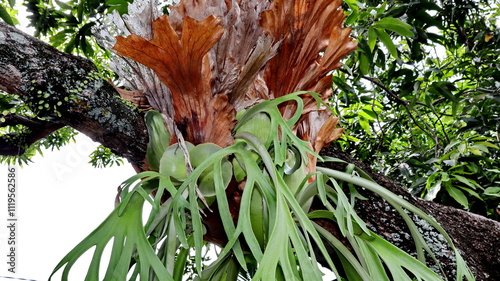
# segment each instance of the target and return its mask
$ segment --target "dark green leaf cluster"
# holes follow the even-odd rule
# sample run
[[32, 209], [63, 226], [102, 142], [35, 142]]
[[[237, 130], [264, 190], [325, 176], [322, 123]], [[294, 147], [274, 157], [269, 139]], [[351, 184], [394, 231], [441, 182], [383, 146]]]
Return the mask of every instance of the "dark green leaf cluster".
[[347, 0], [345, 7], [348, 15], [346, 24], [353, 28], [360, 47], [345, 63], [345, 68], [334, 76], [333, 80], [339, 91], [334, 100], [336, 110], [348, 134], [337, 145], [354, 154], [377, 170], [404, 184], [417, 195], [447, 204], [465, 208], [496, 219], [500, 218], [498, 185], [499, 147], [500, 65], [498, 61], [498, 51], [500, 47], [500, 26], [498, 21], [500, 10], [493, 0], [471, 1], [454, 0], [438, 1], [425, 0], [413, 1], [383, 1]]
[[95, 151], [91, 153], [90, 158], [92, 159], [88, 162], [93, 166], [99, 168], [110, 167], [114, 165], [115, 163], [118, 167], [124, 163], [122, 158], [119, 157], [115, 154], [108, 148], [105, 147], [101, 145]]
[[94, 42], [92, 28], [101, 23], [104, 14], [112, 12], [115, 10], [122, 14], [127, 12], [128, 4], [132, 1], [116, 0], [95, 0], [73, 1], [57, 1], [28, 0], [25, 5], [26, 6], [31, 25], [35, 28], [35, 36], [38, 37], [42, 36], [48, 38], [52, 45], [68, 53], [77, 52], [93, 59], [107, 57], [108, 52], [100, 47]]
[[[42, 147], [45, 149], [51, 149], [49, 150], [59, 149], [70, 142], [75, 141], [75, 136], [78, 134], [73, 128], [69, 127], [65, 127], [61, 129], [60, 129], [49, 135], [40, 141], [40, 147]], [[40, 152], [41, 154], [41, 151], [39, 148]]]

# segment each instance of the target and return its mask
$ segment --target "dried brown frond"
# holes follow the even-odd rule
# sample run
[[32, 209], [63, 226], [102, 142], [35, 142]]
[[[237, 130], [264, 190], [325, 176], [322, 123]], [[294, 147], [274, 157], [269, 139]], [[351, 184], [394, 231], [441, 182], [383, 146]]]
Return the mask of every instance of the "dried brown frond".
[[[196, 144], [206, 142], [212, 142], [225, 147], [232, 142], [231, 131], [234, 118], [234, 109], [227, 102], [223, 103], [224, 98], [211, 94], [211, 76], [210, 64], [207, 53], [220, 38], [224, 32], [219, 20], [213, 16], [208, 17], [202, 21], [198, 21], [189, 17], [184, 17], [181, 31], [176, 31], [170, 23], [169, 18], [166, 14], [153, 22], [153, 38], [149, 41], [132, 33], [128, 38], [118, 37], [117, 42], [113, 49], [119, 54], [128, 57], [153, 69], [161, 81], [169, 87], [172, 95], [172, 101], [175, 113], [174, 121], [187, 140]], [[214, 128], [212, 124], [228, 125], [226, 127]], [[217, 129], [217, 132], [212, 132], [210, 128]]]
[[119, 94], [122, 98], [128, 101], [133, 103], [136, 107], [142, 110], [146, 110], [151, 109], [151, 106], [148, 101], [144, 94], [144, 90], [133, 90], [131, 91], [119, 88], [111, 81], [113, 80], [108, 79], [108, 81], [114, 88]]
[[[298, 90], [312, 91], [320, 94], [322, 100], [327, 102], [332, 93], [330, 72], [340, 67], [340, 60], [356, 48], [356, 43], [349, 37], [350, 29], [343, 29], [343, 23], [345, 16], [341, 8], [341, 0], [277, 0], [272, 2], [270, 10], [263, 12], [261, 18], [261, 24], [264, 29], [277, 40], [282, 40], [276, 55], [269, 62], [264, 71], [263, 78], [268, 88], [268, 97], [260, 97], [266, 99], [278, 97]], [[339, 136], [339, 130], [333, 130], [330, 114], [324, 107], [319, 116], [327, 116], [317, 120], [316, 115], [302, 118], [298, 126], [304, 128], [317, 126], [316, 122], [329, 122], [321, 134], [328, 134], [326, 128], [332, 129], [332, 136], [318, 135], [320, 130], [309, 130], [301, 135], [313, 144], [314, 148], [325, 145]], [[304, 115], [311, 114], [316, 106], [316, 101], [311, 97], [304, 95]], [[282, 115], [286, 118], [290, 118], [297, 108], [295, 103], [287, 103], [281, 109]]]
[[265, 30], [277, 40], [283, 40], [278, 50], [278, 54], [268, 63], [264, 78], [268, 86], [271, 97], [276, 97], [300, 90], [310, 90], [332, 70], [340, 67], [339, 61], [342, 57], [338, 55], [342, 53], [345, 55], [355, 49], [356, 45], [349, 36], [350, 29], [341, 30], [345, 16], [341, 8], [341, 1], [319, 0], [277, 0], [272, 2], [271, 9], [262, 13], [261, 24]]
[[[318, 154], [322, 148], [341, 137], [344, 128], [338, 128], [339, 121], [337, 117], [331, 115], [330, 111], [312, 111], [302, 117], [297, 127], [297, 136], [306, 141], [310, 142], [312, 149]], [[312, 155], [308, 154], [309, 160], [308, 170], [311, 172], [315, 171], [316, 162], [317, 158]]]
[[[341, 66], [339, 61], [357, 46], [349, 36], [350, 29], [342, 27], [345, 16], [340, 6], [342, 0], [275, 0], [270, 2], [266, 0], [184, 0], [174, 7], [170, 7], [170, 16], [163, 16], [152, 23], [152, 38], [148, 40], [133, 34], [125, 38], [119, 37], [114, 48], [118, 53], [151, 68], [163, 83], [168, 87], [170, 99], [165, 100], [175, 113], [171, 116], [171, 110], [160, 110], [172, 119], [188, 141], [195, 143], [213, 142], [225, 147], [232, 142], [231, 131], [234, 126], [235, 111], [251, 106], [265, 99], [271, 99], [301, 90], [317, 92], [322, 100], [327, 101], [332, 94], [330, 72]], [[304, 104], [303, 117], [295, 129], [300, 137], [310, 142], [316, 151], [339, 136], [340, 129], [336, 129], [337, 121], [325, 107], [318, 109], [316, 101], [310, 95], [303, 95]], [[285, 119], [290, 118], [297, 109], [295, 102], [282, 105], [281, 111]], [[149, 97], [157, 107], [161, 102], [161, 97]]]
[[212, 94], [226, 94], [230, 97], [230, 101], [237, 110], [247, 107], [246, 95], [259, 72], [274, 55], [279, 44], [279, 40], [275, 41], [271, 36], [265, 34], [259, 23], [260, 14], [269, 7], [270, 3], [266, 0], [249, 1], [221, 0], [186, 0], [180, 2], [178, 6], [172, 8], [171, 17], [172, 26], [177, 26], [187, 16], [200, 20], [209, 16], [214, 15], [221, 20], [221, 25], [225, 31], [220, 39], [209, 52], [212, 73], [213, 77], [212, 84]]

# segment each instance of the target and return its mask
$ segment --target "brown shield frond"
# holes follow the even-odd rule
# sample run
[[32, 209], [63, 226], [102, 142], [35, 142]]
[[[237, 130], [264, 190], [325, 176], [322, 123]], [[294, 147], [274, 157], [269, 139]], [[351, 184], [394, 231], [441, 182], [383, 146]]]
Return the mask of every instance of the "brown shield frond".
[[[319, 93], [322, 100], [327, 102], [332, 94], [330, 72], [340, 67], [340, 60], [357, 47], [349, 36], [351, 29], [341, 27], [345, 16], [341, 8], [341, 0], [208, 0], [182, 0], [176, 7], [170, 7], [169, 16], [162, 16], [153, 22], [151, 39], [132, 34], [126, 38], [118, 37], [114, 49], [120, 54], [151, 68], [168, 89], [168, 102], [173, 110], [166, 112], [183, 134], [185, 139], [194, 143], [211, 142], [226, 146], [232, 142], [231, 131], [234, 126], [235, 112], [265, 100], [279, 97], [297, 91], [311, 91]], [[316, 100], [308, 95], [303, 95], [304, 106], [303, 115], [295, 129], [299, 137], [310, 141], [316, 151], [338, 136], [341, 129], [336, 129], [336, 120], [325, 107], [317, 108]], [[297, 109], [296, 103], [286, 103], [280, 109], [284, 118], [289, 119]], [[158, 105], [159, 97], [153, 104]]]
[[[175, 30], [170, 23], [168, 15], [164, 15], [153, 22], [153, 38], [149, 41], [137, 35], [133, 34], [125, 38], [117, 36], [117, 42], [113, 49], [119, 54], [132, 59], [154, 70], [160, 80], [168, 86], [172, 94], [172, 101], [175, 113], [174, 121], [187, 140], [196, 144], [206, 142], [212, 142], [225, 147], [232, 142], [231, 131], [234, 118], [234, 108], [225, 101], [224, 97], [219, 97], [211, 92], [211, 73], [210, 64], [207, 53], [220, 38], [224, 31], [220, 24], [220, 20], [214, 16], [210, 16], [201, 21], [188, 17], [183, 18], [182, 26], [179, 31]], [[214, 128], [213, 124], [219, 124], [221, 128]], [[218, 131], [212, 133], [211, 128]]]
[[200, 20], [212, 14], [221, 19], [221, 25], [225, 31], [220, 39], [209, 52], [212, 74], [214, 78], [212, 82], [212, 93], [226, 94], [230, 97], [229, 101], [237, 111], [248, 106], [246, 95], [253, 86], [252, 84], [259, 72], [274, 55], [279, 44], [279, 40], [275, 41], [271, 36], [266, 35], [259, 23], [260, 16], [263, 11], [269, 8], [269, 1], [265, 0], [248, 1], [236, 0], [183, 0], [176, 6], [171, 8], [170, 18], [173, 26], [179, 25], [184, 17], [188, 16]]
[[[332, 93], [331, 88], [332, 83], [329, 75], [331, 71], [340, 67], [340, 60], [356, 48], [357, 44], [349, 36], [351, 30], [347, 28], [343, 29], [343, 21], [345, 16], [341, 8], [341, 0], [276, 0], [272, 2], [271, 9], [262, 13], [261, 24], [264, 29], [277, 40], [282, 40], [276, 56], [271, 59], [263, 72], [263, 78], [268, 88], [268, 97], [262, 98], [275, 98], [298, 90], [312, 91], [320, 94], [321, 99], [327, 102]], [[339, 130], [334, 129], [331, 114], [327, 109], [323, 107], [320, 119], [304, 116], [297, 127], [305, 128], [318, 126], [316, 122], [328, 122], [322, 131], [317, 129], [308, 129], [298, 133], [300, 137], [311, 142], [316, 150], [339, 137]], [[309, 114], [315, 110], [316, 102], [312, 97], [304, 96], [304, 115]], [[287, 103], [281, 109], [283, 117], [287, 119], [293, 115], [297, 108], [295, 103]], [[333, 136], [326, 136], [329, 132]]]
[[350, 29], [342, 29], [343, 21], [345, 17], [341, 8], [341, 0], [277, 0], [272, 2], [271, 9], [262, 13], [261, 24], [264, 29], [277, 40], [282, 40], [276, 56], [272, 58], [265, 70], [264, 78], [268, 86], [271, 97], [277, 97], [300, 90], [309, 90], [314, 88], [316, 84], [332, 70], [340, 67], [339, 60], [356, 48], [356, 43], [349, 37]]

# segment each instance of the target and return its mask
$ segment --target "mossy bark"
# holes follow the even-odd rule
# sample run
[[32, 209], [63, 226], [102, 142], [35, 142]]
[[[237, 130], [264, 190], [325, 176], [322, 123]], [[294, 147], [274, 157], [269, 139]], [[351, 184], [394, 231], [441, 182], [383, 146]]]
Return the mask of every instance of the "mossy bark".
[[[0, 23], [0, 90], [19, 97], [39, 119], [46, 123], [61, 124], [50, 128], [70, 126], [109, 148], [118, 155], [128, 159], [132, 164], [139, 165], [144, 158], [147, 141], [147, 134], [143, 118], [137, 109], [125, 103], [116, 91], [106, 80], [99, 76], [96, 68], [92, 62], [84, 58], [61, 52], [47, 44], [16, 29], [4, 23]], [[34, 134], [40, 134], [36, 128], [31, 128]]]

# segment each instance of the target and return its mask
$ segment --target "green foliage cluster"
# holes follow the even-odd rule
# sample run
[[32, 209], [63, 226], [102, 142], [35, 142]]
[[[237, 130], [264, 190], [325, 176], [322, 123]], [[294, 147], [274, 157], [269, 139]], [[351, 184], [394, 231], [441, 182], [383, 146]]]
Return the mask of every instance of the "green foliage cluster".
[[61, 1], [27, 0], [22, 3], [18, 0], [0, 0], [0, 19], [11, 25], [19, 25], [19, 15], [17, 10], [22, 4], [28, 14], [29, 26], [34, 27], [34, 36], [43, 39], [61, 51], [83, 55], [94, 61], [97, 67], [102, 71], [106, 70], [105, 66], [109, 58], [110, 52], [98, 45], [94, 39], [93, 35], [93, 27], [101, 25], [105, 14], [114, 12], [115, 11], [121, 14], [127, 13], [128, 5], [132, 0], [103, 0]]
[[99, 168], [110, 167], [114, 165], [119, 166], [123, 164], [124, 163], [123, 159], [117, 156], [110, 149], [100, 145], [97, 149], [90, 154], [90, 159], [89, 163], [93, 166]]
[[[20, 115], [33, 118], [38, 116], [29, 108], [33, 108], [36, 110], [46, 109], [46, 106], [50, 103], [44, 103], [46, 96], [42, 93], [39, 95], [41, 99], [37, 102], [35, 107], [30, 107], [17, 95], [9, 95], [1, 91], [0, 92], [0, 136], [4, 139], [12, 143], [17, 143], [22, 146], [25, 141], [21, 138], [25, 138], [30, 132], [28, 127], [21, 125], [5, 125], [7, 115]], [[43, 149], [58, 149], [63, 146], [74, 140], [76, 133], [72, 128], [66, 127], [55, 132], [49, 135], [45, 138], [28, 147], [19, 147], [25, 150], [24, 154], [17, 156], [0, 156], [0, 163], [4, 163], [8, 164], [17, 163], [21, 165], [31, 162], [31, 158], [37, 154], [43, 155]], [[44, 118], [38, 118], [42, 120]]]
[[0, 3], [0, 19], [1, 19], [5, 22], [11, 25], [16, 25], [20, 23], [17, 19], [16, 14], [17, 16], [17, 12], [15, 9], [16, 0], [1, 0]]
[[107, 1], [99, 0], [77, 1], [54, 1], [28, 0], [26, 6], [32, 26], [35, 27], [35, 36], [39, 37], [41, 35], [47, 37], [52, 45], [61, 49], [69, 53], [74, 52], [81, 53], [90, 58], [96, 58], [96, 49], [99, 48], [92, 37], [92, 27], [99, 23], [102, 19], [103, 14], [116, 9], [122, 13], [126, 12], [128, 1]]
[[498, 61], [498, 50], [500, 46], [500, 9], [494, 0], [469, 1], [457, 0], [435, 1], [427, 0], [405, 1], [393, 1], [347, 0], [344, 7], [347, 13], [346, 25], [352, 27], [360, 48], [345, 61], [345, 66], [333, 79], [339, 93], [334, 97], [335, 108], [347, 132], [342, 141], [335, 144], [376, 169], [406, 186], [414, 193], [424, 198], [459, 207], [500, 220], [499, 137], [500, 119], [498, 114], [500, 105], [500, 65]]

